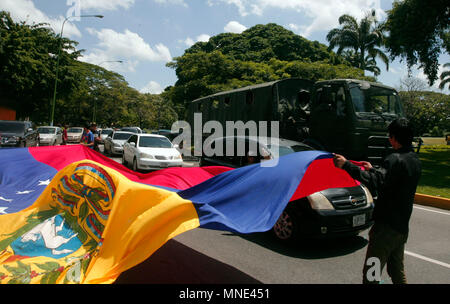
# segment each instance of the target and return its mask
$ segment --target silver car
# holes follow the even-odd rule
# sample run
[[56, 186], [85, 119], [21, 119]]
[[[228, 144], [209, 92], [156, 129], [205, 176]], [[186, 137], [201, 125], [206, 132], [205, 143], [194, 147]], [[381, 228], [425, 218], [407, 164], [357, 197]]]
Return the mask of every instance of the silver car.
[[108, 155], [115, 154], [122, 154], [123, 152], [123, 145], [134, 133], [130, 132], [118, 131], [114, 131], [112, 134], [105, 138], [104, 143], [104, 153]]
[[81, 127], [72, 127], [67, 130], [67, 135], [68, 137], [67, 142], [72, 143], [80, 143], [83, 134], [83, 130], [85, 130]]
[[46, 145], [59, 145], [63, 142], [62, 135], [62, 130], [60, 127], [48, 126], [42, 126], [37, 129], [39, 136], [40, 144], [41, 146]]

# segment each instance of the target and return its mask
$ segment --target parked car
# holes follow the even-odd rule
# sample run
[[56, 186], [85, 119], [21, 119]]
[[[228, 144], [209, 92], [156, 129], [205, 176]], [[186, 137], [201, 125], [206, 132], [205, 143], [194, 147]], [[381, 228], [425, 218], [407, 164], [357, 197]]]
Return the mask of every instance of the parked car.
[[[353, 187], [327, 189], [310, 195], [306, 197], [289, 203], [272, 229], [273, 234], [280, 240], [289, 242], [304, 238], [331, 237], [356, 235], [370, 227], [373, 223], [373, 216], [374, 200], [368, 189], [364, 185]], [[281, 156], [291, 153], [303, 151], [315, 150], [311, 147], [299, 142], [283, 139], [279, 139], [278, 146], [267, 144], [272, 142], [270, 138], [232, 137], [221, 137], [212, 142], [213, 149], [221, 141], [225, 152], [227, 145], [233, 143], [235, 147], [241, 146], [245, 148], [241, 156], [221, 156], [202, 156], [200, 160], [200, 166], [226, 166], [236, 168], [271, 159], [277, 155]], [[253, 148], [249, 143], [253, 141]]]
[[39, 134], [40, 145], [57, 145], [62, 144], [63, 140], [62, 135], [62, 130], [60, 127], [48, 126], [43, 126], [36, 129]]
[[166, 137], [171, 141], [179, 135], [181, 134], [178, 132], [173, 132], [170, 130], [165, 129], [161, 129], [157, 131], [153, 131], [152, 134], [157, 134], [162, 135]]
[[123, 147], [124, 143], [135, 133], [130, 132], [120, 131], [114, 131], [112, 134], [105, 138], [104, 143], [104, 153], [109, 155], [114, 154], [122, 154], [123, 152]]
[[100, 143], [104, 143], [104, 140], [115, 131], [111, 128], [105, 128], [107, 129], [102, 129], [100, 133]]
[[124, 150], [122, 158], [122, 163], [125, 165], [132, 164], [133, 171], [144, 170], [156, 170], [171, 167], [181, 167], [183, 163], [182, 157], [180, 153], [172, 143], [165, 136], [153, 134], [133, 134], [124, 145]]
[[39, 146], [39, 135], [37, 131], [33, 128], [32, 122], [28, 121], [12, 121], [0, 120], [0, 141], [1, 147], [24, 147]]
[[67, 142], [70, 143], [80, 143], [83, 133], [83, 128], [81, 127], [70, 127], [69, 129], [68, 127], [67, 134], [68, 137]]
[[131, 132], [134, 133], [141, 134], [143, 133], [142, 129], [141, 129], [138, 127], [125, 127], [121, 128], [121, 131]]

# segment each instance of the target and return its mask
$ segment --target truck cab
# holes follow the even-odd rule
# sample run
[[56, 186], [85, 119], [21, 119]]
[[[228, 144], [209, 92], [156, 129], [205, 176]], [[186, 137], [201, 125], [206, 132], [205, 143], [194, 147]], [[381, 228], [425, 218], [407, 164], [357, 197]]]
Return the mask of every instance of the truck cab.
[[351, 79], [338, 79], [334, 80], [322, 81], [315, 83], [311, 96], [309, 130], [311, 137], [309, 141], [324, 150], [341, 154], [350, 159], [361, 160], [367, 160], [374, 164], [380, 164], [383, 158], [393, 151], [388, 140], [387, 127], [393, 120], [404, 115], [398, 92], [393, 88], [377, 83]]

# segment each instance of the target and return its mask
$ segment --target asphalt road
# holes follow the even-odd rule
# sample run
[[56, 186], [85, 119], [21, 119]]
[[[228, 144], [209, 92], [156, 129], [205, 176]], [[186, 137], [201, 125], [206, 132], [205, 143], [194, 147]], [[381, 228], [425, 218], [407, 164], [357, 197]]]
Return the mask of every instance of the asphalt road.
[[[367, 244], [368, 230], [356, 237], [344, 239], [304, 241], [291, 245], [280, 244], [269, 232], [244, 235], [238, 235], [227, 232], [197, 228], [186, 232], [169, 241], [144, 262], [121, 274], [115, 283], [212, 284], [245, 284], [249, 283], [276, 284], [357, 284], [361, 283], [363, 265]], [[408, 283], [419, 284], [450, 284], [450, 212], [430, 207], [415, 205], [410, 223], [410, 235], [405, 251], [405, 266]], [[392, 284], [385, 270], [382, 275], [383, 284]], [[185, 162], [185, 166], [197, 166], [192, 162]], [[120, 157], [113, 157], [116, 161], [120, 162]]]

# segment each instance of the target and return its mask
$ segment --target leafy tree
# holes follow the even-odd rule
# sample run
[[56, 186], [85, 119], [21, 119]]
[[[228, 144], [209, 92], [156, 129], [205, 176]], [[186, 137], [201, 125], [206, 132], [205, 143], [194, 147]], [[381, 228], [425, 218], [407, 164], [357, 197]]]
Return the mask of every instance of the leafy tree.
[[399, 91], [402, 100], [406, 116], [412, 123], [418, 135], [430, 132], [435, 127], [440, 130], [450, 130], [450, 96], [448, 95], [435, 92], [425, 91]]
[[373, 11], [372, 14], [361, 19], [359, 23], [354, 17], [346, 14], [339, 17], [340, 28], [333, 29], [327, 34], [326, 38], [329, 43], [328, 49], [331, 50], [338, 47], [337, 54], [339, 55], [343, 54], [346, 59], [354, 66], [363, 70], [372, 71], [375, 75], [379, 75], [380, 70], [376, 65], [375, 58], [381, 59], [385, 64], [387, 70], [389, 66], [389, 59], [385, 53], [380, 48], [383, 44], [384, 38], [384, 30], [382, 26], [378, 24]]
[[316, 41], [310, 41], [274, 23], [270, 23], [265, 25], [256, 25], [239, 34], [229, 33], [223, 33], [210, 38], [208, 42], [198, 42], [185, 51], [186, 54], [200, 52], [210, 53], [214, 51], [219, 51], [223, 54], [233, 59], [245, 61], [261, 62], [265, 62], [273, 58], [284, 61], [304, 60], [319, 61], [328, 61], [334, 64], [346, 63], [343, 58], [327, 50], [326, 46]]
[[[17, 23], [13, 21], [9, 13], [4, 11], [0, 11], [0, 90], [3, 94], [0, 98], [0, 103], [16, 110], [17, 116], [22, 118], [29, 117], [35, 121], [42, 121], [47, 120], [43, 116], [49, 117], [51, 94], [54, 83], [55, 76], [56, 54], [58, 53], [60, 38], [44, 23], [29, 25], [24, 22]], [[81, 51], [75, 49], [77, 42], [62, 37], [63, 52], [61, 52], [60, 64], [61, 78], [58, 93], [60, 97], [67, 96], [73, 88], [74, 80], [77, 76], [75, 72], [71, 67], [73, 60], [79, 56]]]
[[[441, 73], [440, 77], [441, 83], [440, 81], [439, 87], [441, 90], [445, 88], [446, 85], [448, 85], [449, 90], [450, 88], [450, 70], [448, 70]], [[444, 63], [444, 67], [450, 67], [450, 63], [446, 63], [445, 65]]]
[[450, 35], [449, 31], [450, 21], [450, 7], [448, 1], [444, 0], [431, 0], [427, 1], [417, 0], [405, 0], [401, 1], [395, 1], [391, 10], [387, 11], [388, 14], [385, 26], [390, 33], [386, 41], [386, 46], [390, 54], [392, 59], [399, 57], [406, 60], [409, 69], [416, 64], [419, 64], [428, 78], [429, 84], [433, 85], [438, 78], [438, 74], [439, 65], [438, 61], [439, 55], [445, 52], [450, 53]]

